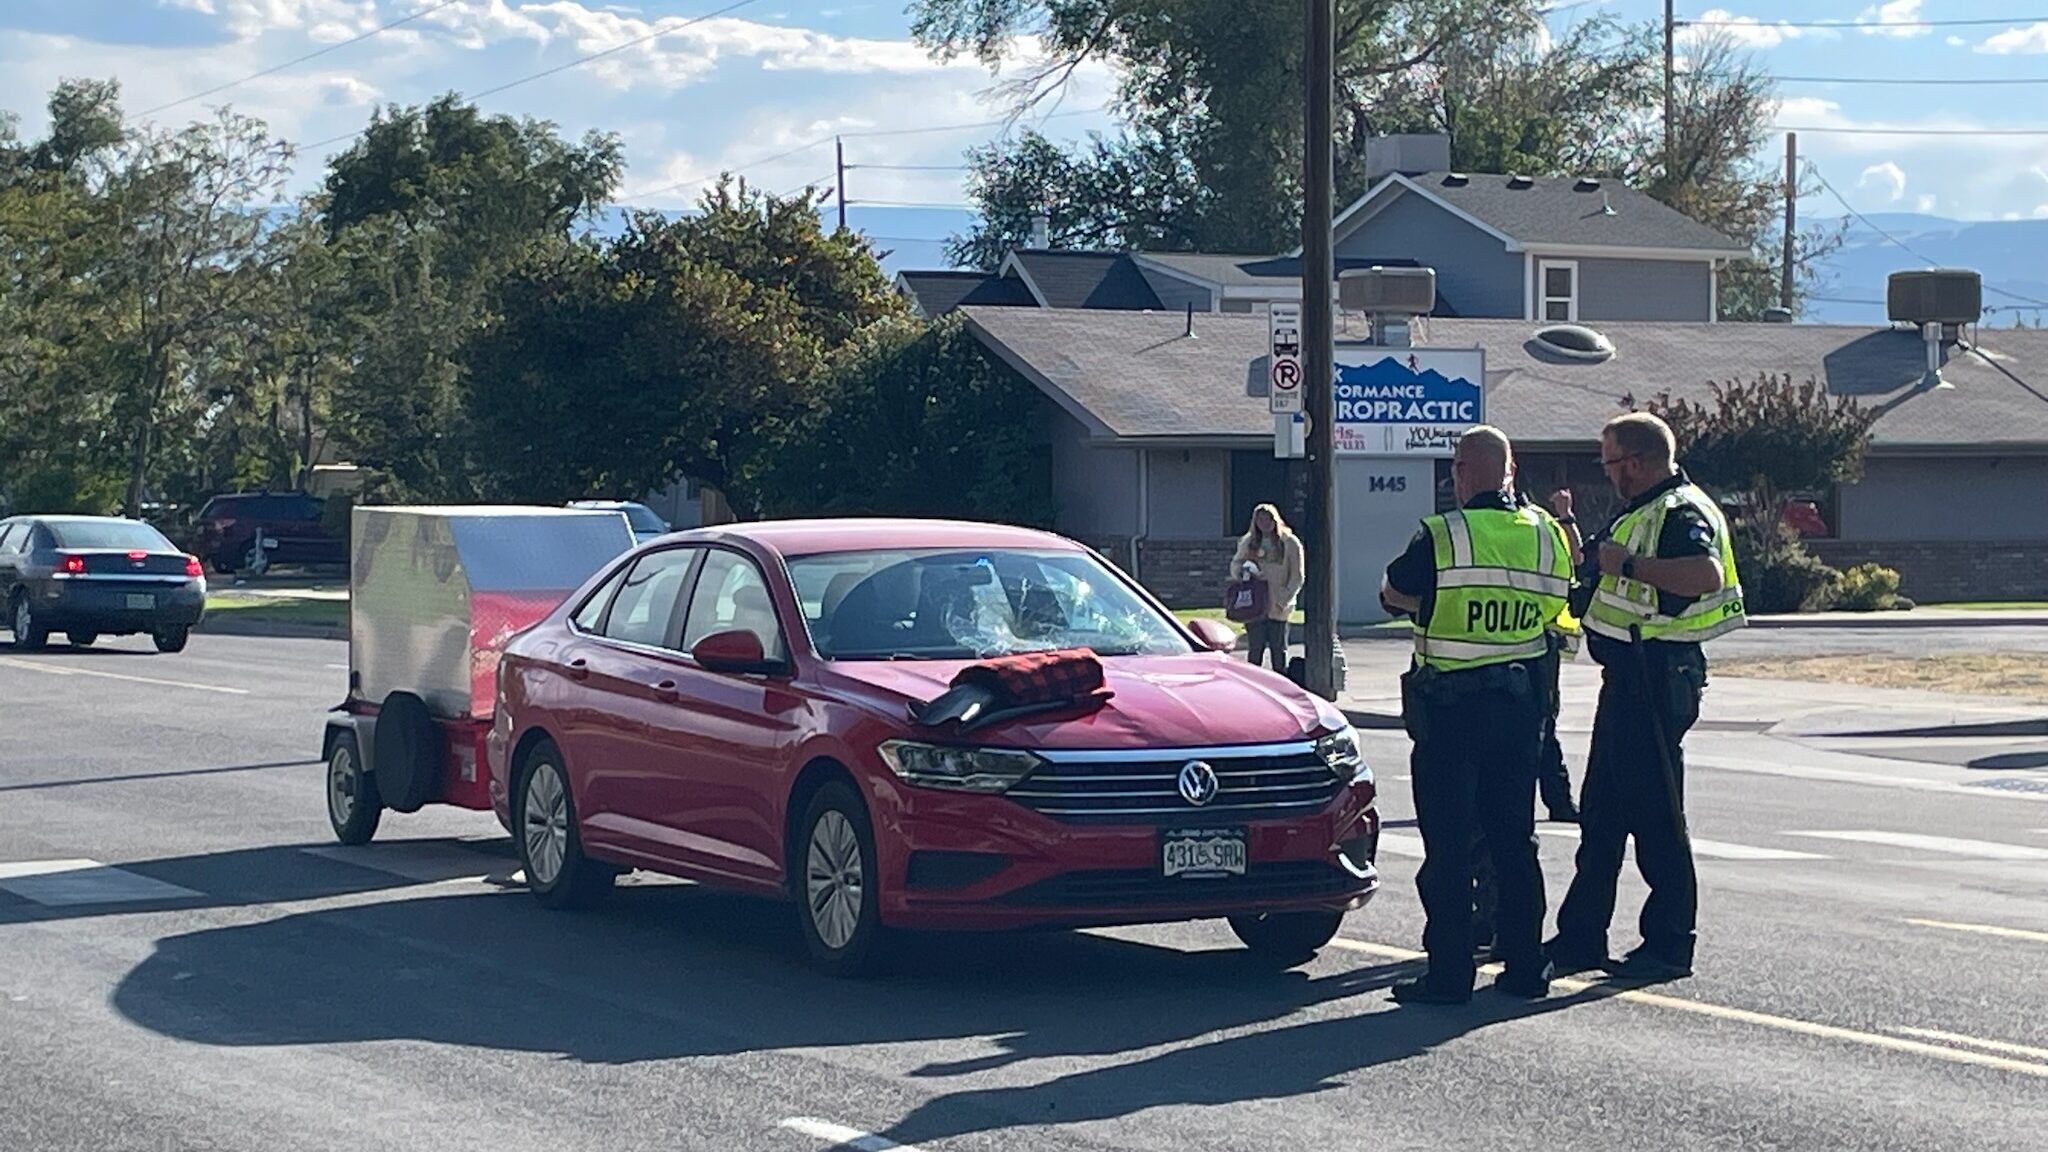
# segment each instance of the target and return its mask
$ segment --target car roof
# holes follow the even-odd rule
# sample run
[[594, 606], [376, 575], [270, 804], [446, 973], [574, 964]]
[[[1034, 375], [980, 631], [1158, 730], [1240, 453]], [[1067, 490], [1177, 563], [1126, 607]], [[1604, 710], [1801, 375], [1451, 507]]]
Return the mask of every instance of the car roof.
[[1021, 548], [1081, 552], [1083, 546], [1050, 532], [1014, 526], [979, 522], [935, 519], [850, 517], [739, 522], [691, 531], [687, 536], [735, 536], [747, 539], [786, 556], [879, 549], [974, 548]]

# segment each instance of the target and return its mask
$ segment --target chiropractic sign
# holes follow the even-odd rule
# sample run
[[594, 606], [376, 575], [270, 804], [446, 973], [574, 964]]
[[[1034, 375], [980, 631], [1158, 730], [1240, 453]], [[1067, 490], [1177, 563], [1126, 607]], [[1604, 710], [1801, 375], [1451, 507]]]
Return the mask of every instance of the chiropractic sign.
[[1333, 446], [1338, 455], [1403, 456], [1450, 456], [1463, 430], [1483, 421], [1484, 354], [1482, 349], [1433, 349], [1339, 344], [1335, 359]]

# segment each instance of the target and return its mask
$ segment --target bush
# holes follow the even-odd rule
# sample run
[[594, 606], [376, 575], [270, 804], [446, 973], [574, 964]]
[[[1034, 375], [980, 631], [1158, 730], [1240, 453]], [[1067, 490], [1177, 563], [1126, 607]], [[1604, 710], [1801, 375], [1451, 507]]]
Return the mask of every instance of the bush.
[[1830, 606], [1836, 610], [1866, 612], [1892, 609], [1898, 605], [1899, 576], [1896, 571], [1874, 563], [1865, 563], [1851, 568], [1837, 577], [1829, 593]]
[[1743, 586], [1745, 610], [1750, 615], [1782, 614], [1821, 610], [1841, 574], [1807, 550], [1791, 527], [1775, 519], [1763, 524], [1738, 524], [1733, 530], [1738, 576]]

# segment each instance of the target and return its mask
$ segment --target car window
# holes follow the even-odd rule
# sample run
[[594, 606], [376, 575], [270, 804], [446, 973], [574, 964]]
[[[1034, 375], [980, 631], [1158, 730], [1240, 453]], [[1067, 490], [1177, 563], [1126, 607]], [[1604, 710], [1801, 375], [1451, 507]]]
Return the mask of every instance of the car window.
[[15, 524], [0, 526], [0, 554], [7, 554], [13, 551], [13, 542], [17, 536], [23, 535], [20, 531], [20, 526]]
[[668, 526], [650, 509], [640, 504], [626, 504], [621, 509], [626, 515], [633, 531], [644, 533], [666, 533]]
[[766, 659], [781, 660], [785, 654], [768, 587], [759, 569], [746, 557], [725, 550], [712, 550], [707, 556], [694, 590], [683, 638], [685, 651], [707, 636], [724, 631], [742, 629], [753, 632], [759, 639]]
[[572, 617], [574, 624], [586, 632], [597, 632], [607, 606], [625, 578], [626, 570], [622, 565], [620, 570], [602, 584]]
[[165, 552], [174, 550], [167, 539], [155, 528], [145, 523], [119, 520], [94, 520], [90, 521], [59, 521], [51, 525], [57, 547], [72, 549], [121, 549]]
[[1002, 550], [981, 551], [867, 551], [792, 557], [788, 563], [820, 654], [829, 659], [979, 659], [1011, 653], [1086, 646], [1100, 656], [1184, 654], [1192, 650], [1176, 625], [1087, 552]]
[[636, 561], [620, 587], [605, 622], [603, 634], [611, 639], [652, 646], [661, 646], [665, 643], [684, 588], [683, 582], [695, 554], [695, 549], [666, 549], [645, 555]]

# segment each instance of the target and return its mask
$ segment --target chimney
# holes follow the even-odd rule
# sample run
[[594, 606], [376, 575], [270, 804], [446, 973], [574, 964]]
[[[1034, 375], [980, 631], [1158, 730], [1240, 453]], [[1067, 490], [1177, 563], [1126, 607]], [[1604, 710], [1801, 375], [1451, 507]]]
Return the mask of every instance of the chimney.
[[1032, 226], [1030, 248], [1041, 250], [1050, 248], [1049, 230], [1050, 224], [1049, 216], [1044, 210], [1032, 215]]
[[1448, 134], [1401, 134], [1373, 138], [1366, 141], [1365, 169], [1368, 181], [1375, 182], [1396, 173], [1412, 176], [1430, 172], [1447, 171], [1450, 167], [1451, 143]]

